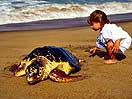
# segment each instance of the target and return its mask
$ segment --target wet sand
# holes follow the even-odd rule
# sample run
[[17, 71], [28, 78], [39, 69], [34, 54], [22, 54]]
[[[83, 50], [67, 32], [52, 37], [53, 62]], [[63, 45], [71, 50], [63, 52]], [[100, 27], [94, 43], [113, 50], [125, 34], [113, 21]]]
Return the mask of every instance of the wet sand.
[[[90, 57], [89, 58], [90, 54], [88, 51], [90, 47], [95, 45], [95, 40], [98, 33], [92, 30], [88, 27], [77, 27], [73, 28], [58, 29], [46, 30], [21, 31], [9, 32], [0, 32], [0, 99], [132, 99], [132, 45], [129, 50], [127, 50], [125, 54], [127, 58], [117, 63], [118, 64], [108, 65], [104, 64], [102, 59], [98, 56]], [[15, 77], [11, 75], [8, 71], [3, 69], [5, 68], [11, 65], [11, 64], [19, 62], [19, 57], [28, 53], [35, 48], [41, 46], [47, 46], [47, 45], [63, 47], [70, 51], [80, 59], [84, 59], [86, 61], [82, 63], [81, 64], [81, 70], [73, 75], [88, 75], [87, 79], [82, 80], [80, 81], [68, 83], [57, 83], [50, 80], [49, 79], [41, 82], [35, 85], [28, 85], [25, 79], [25, 77]], [[117, 24], [124, 28], [132, 37], [132, 22], [125, 22], [123, 23], [119, 23]]]

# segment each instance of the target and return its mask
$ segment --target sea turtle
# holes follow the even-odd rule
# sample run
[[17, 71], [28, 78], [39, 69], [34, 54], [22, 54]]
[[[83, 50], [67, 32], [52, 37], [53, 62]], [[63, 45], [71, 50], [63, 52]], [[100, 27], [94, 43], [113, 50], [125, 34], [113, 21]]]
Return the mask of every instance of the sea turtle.
[[69, 74], [77, 72], [81, 69], [80, 66], [79, 59], [67, 50], [65, 48], [53, 46], [42, 46], [44, 47], [40, 47], [36, 48], [30, 53], [23, 58], [20, 63], [17, 67], [15, 71], [15, 76], [22, 76], [26, 75], [26, 79], [29, 85], [30, 84], [35, 84], [39, 82], [48, 78], [49, 78], [54, 81], [59, 82], [67, 82], [76, 80], [81, 78], [82, 80], [81, 76], [69, 76]]

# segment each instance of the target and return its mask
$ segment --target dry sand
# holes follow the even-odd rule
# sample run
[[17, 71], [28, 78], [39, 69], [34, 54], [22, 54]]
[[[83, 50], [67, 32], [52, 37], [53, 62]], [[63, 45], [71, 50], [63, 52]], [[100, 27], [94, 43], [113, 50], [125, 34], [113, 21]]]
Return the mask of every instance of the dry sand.
[[[110, 65], [103, 64], [103, 62], [101, 58], [97, 56], [93, 57], [89, 57], [90, 53], [88, 52], [89, 48], [89, 47], [94, 46], [96, 37], [98, 33], [92, 30], [88, 27], [78, 27], [74, 28], [60, 29], [47, 30], [27, 31], [5, 32], [1, 32], [0, 35], [0, 99], [132, 99], [132, 45], [129, 50], [127, 50], [125, 54], [126, 54], [127, 58], [121, 61], [116, 64]], [[77, 73], [72, 75], [84, 74], [88, 76], [88, 78], [80, 81], [68, 83], [59, 83], [53, 82], [49, 80], [43, 81], [35, 85], [28, 85], [25, 79], [25, 77], [17, 77], [11, 76], [9, 72], [6, 69], [4, 72], [4, 68], [14, 63], [19, 62], [19, 58], [20, 56], [28, 53], [35, 48], [41, 46], [47, 46], [45, 45], [50, 45], [63, 47], [70, 51], [80, 59], [84, 59], [86, 61], [80, 64], [82, 69]], [[127, 22], [123, 23], [117, 23], [126, 30], [132, 37], [132, 22]]]

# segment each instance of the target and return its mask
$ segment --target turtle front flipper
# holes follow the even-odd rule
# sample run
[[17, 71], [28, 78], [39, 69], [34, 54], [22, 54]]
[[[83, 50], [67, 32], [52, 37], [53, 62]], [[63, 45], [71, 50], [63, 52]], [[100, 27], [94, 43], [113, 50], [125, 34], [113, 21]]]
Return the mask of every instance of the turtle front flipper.
[[66, 73], [58, 69], [55, 69], [51, 71], [49, 75], [49, 78], [54, 81], [56, 82], [60, 82], [64, 83], [68, 82], [79, 81], [85, 79], [85, 77], [81, 75], [77, 76], [71, 76], [64, 74]]

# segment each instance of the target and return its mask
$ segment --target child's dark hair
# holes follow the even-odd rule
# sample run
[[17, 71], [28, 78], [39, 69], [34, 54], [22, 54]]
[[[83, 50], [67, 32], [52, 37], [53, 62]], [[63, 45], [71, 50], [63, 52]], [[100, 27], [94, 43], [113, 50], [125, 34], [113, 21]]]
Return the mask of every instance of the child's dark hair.
[[109, 18], [108, 20], [107, 16], [103, 11], [99, 10], [95, 10], [95, 11], [91, 13], [87, 20], [88, 24], [92, 25], [94, 21], [95, 22], [98, 22], [102, 24], [103, 25], [107, 23], [110, 23]]

